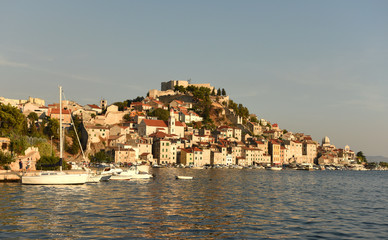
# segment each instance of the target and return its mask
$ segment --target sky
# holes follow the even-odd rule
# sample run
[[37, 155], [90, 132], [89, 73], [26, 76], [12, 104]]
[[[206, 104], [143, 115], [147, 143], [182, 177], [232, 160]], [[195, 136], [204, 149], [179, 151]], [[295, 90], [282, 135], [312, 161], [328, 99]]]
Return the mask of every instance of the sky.
[[15, 99], [26, 99], [30, 96], [44, 99], [48, 103], [58, 102], [58, 85], [63, 86], [66, 98], [77, 102], [83, 105], [97, 103], [103, 98], [111, 103], [146, 95], [149, 89], [160, 89], [161, 82], [191, 79], [192, 83], [209, 83], [217, 88], [224, 88], [232, 100], [245, 106], [253, 113], [292, 132], [300, 132], [311, 135], [319, 144], [324, 136], [328, 136], [337, 149], [348, 145], [356, 152], [361, 151], [368, 156], [388, 156], [388, 1], [331, 0], [319, 1], [302, 0], [234, 1], [225, 0], [125, 1], [74, 0], [60, 1], [47, 0], [25, 1], [1, 0], [0, 5], [0, 96]]

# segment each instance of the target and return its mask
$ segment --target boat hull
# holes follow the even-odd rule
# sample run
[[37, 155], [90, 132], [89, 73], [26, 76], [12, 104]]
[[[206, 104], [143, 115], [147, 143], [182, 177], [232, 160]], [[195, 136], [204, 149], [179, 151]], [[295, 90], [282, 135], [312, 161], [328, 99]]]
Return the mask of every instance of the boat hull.
[[25, 185], [78, 185], [85, 184], [88, 178], [88, 174], [69, 174], [58, 172], [60, 173], [53, 172], [50, 172], [46, 173], [42, 173], [35, 175], [30, 175], [22, 176], [21, 179], [21, 183]]
[[191, 176], [176, 176], [176, 179], [187, 180], [191, 180], [194, 178]]

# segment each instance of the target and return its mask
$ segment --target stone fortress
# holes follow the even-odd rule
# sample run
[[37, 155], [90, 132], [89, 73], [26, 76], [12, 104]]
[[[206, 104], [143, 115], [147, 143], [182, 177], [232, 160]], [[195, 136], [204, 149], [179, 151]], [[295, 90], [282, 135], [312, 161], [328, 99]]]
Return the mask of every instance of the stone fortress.
[[208, 83], [198, 84], [191, 84], [190, 81], [182, 80], [172, 80], [170, 81], [161, 83], [161, 91], [154, 89], [153, 89], [148, 92], [148, 96], [155, 99], [161, 96], [175, 95], [176, 94], [174, 90], [175, 86], [182, 86], [186, 88], [186, 87], [191, 86], [199, 87], [203, 87], [210, 88], [212, 92], [213, 90], [214, 89], [217, 93], [217, 90], [212, 86]]

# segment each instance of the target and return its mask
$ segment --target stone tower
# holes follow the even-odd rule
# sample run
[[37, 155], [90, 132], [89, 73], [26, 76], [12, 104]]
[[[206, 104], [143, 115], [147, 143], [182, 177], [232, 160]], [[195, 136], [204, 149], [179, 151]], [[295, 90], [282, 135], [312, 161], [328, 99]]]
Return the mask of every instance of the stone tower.
[[174, 108], [170, 108], [170, 115], [168, 121], [168, 128], [169, 134], [175, 134], [176, 130], [175, 132], [175, 113], [173, 109]]
[[104, 110], [107, 108], [107, 100], [103, 99], [101, 99], [100, 104], [101, 109]]

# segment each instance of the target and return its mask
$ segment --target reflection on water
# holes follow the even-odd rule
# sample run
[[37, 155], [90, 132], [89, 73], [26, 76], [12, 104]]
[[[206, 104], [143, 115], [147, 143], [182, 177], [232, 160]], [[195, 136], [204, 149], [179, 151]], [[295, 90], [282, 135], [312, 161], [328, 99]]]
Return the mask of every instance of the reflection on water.
[[[212, 170], [173, 169], [153, 169], [156, 178], [151, 180], [127, 181], [115, 181], [79, 186], [30, 186], [15, 184], [0, 184], [0, 238], [67, 238], [71, 239], [88, 238], [166, 238], [170, 239], [201, 238], [230, 238], [234, 239], [271, 238], [328, 238], [385, 238], [388, 232], [388, 189], [386, 185], [388, 172], [325, 172], [285, 171], [279, 172], [255, 170], [218, 169]], [[194, 175], [194, 180], [175, 180], [175, 175]]]

